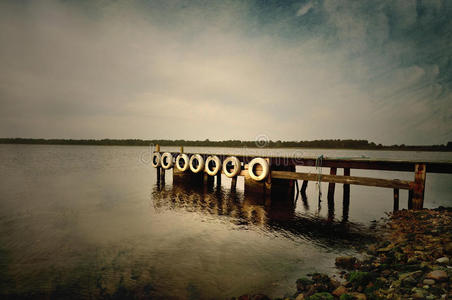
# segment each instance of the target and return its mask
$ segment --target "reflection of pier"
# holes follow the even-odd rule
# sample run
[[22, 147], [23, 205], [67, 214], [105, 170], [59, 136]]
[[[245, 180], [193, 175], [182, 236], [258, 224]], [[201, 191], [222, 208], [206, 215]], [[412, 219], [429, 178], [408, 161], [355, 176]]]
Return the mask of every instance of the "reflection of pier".
[[308, 238], [323, 244], [341, 243], [343, 239], [348, 240], [360, 240], [372, 238], [364, 226], [356, 223], [346, 222], [337, 222], [330, 218], [326, 219], [300, 214], [295, 211], [296, 203], [288, 198], [282, 198], [277, 201], [269, 201], [255, 194], [245, 194], [236, 190], [223, 189], [221, 185], [195, 186], [189, 184], [179, 183], [171, 186], [155, 185], [153, 192], [153, 205], [157, 212], [163, 210], [181, 210], [215, 216], [226, 216], [230, 222], [239, 225], [252, 225], [264, 228], [268, 230], [288, 233]]

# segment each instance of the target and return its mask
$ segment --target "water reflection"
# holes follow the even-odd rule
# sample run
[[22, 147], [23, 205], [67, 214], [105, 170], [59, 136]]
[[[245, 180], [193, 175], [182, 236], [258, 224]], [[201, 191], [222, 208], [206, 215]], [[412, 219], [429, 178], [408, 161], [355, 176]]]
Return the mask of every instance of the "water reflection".
[[[303, 238], [323, 247], [341, 248], [341, 246], [348, 247], [351, 243], [369, 241], [373, 239], [372, 231], [365, 225], [348, 221], [348, 207], [344, 206], [343, 219], [339, 221], [334, 220], [334, 207], [329, 206], [329, 213], [327, 218], [322, 218], [318, 214], [304, 213], [297, 211], [297, 198], [289, 198], [285, 197], [273, 198], [264, 197], [260, 195], [244, 193], [235, 189], [227, 189], [220, 185], [214, 186], [213, 183], [201, 186], [180, 183], [171, 185], [156, 184], [152, 190], [153, 205], [157, 213], [169, 210], [176, 210], [203, 214], [215, 217], [226, 216], [228, 222], [239, 225], [246, 226], [246, 229], [252, 229], [261, 230], [270, 235], [283, 234], [290, 238]], [[300, 194], [301, 201], [300, 205], [309, 210], [308, 198], [304, 192]]]

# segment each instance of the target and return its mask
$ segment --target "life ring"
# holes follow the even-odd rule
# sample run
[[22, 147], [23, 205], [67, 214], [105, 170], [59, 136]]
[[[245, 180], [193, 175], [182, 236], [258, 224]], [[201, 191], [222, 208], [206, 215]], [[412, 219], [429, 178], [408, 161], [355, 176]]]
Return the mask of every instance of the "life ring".
[[154, 168], [160, 167], [161, 165], [161, 154], [158, 152], [153, 152], [152, 156], [151, 157], [151, 163]]
[[[233, 156], [229, 156], [231, 157], [227, 157], [223, 162], [223, 171], [227, 177], [231, 178], [236, 176], [240, 173], [241, 169], [241, 164], [240, 160], [237, 157]], [[232, 171], [230, 171], [228, 170], [229, 166], [229, 164], [233, 164], [233, 168]]]
[[169, 169], [173, 167], [173, 158], [171, 153], [167, 152], [165, 152], [161, 157], [161, 164], [164, 169]]
[[[210, 156], [206, 159], [205, 166], [205, 170], [208, 174], [212, 176], [216, 175], [220, 170], [221, 172], [221, 166], [222, 166], [220, 158], [217, 156]], [[213, 169], [211, 169], [211, 165], [214, 165]]]
[[198, 173], [203, 170], [204, 170], [204, 161], [203, 157], [199, 154], [195, 154], [193, 155], [192, 155], [189, 162], [190, 170], [194, 173]]
[[[249, 175], [253, 180], [257, 181], [261, 181], [267, 177], [269, 173], [269, 166], [268, 162], [265, 159], [261, 158], [256, 158], [252, 159], [248, 166], [248, 171]], [[257, 165], [260, 165], [262, 169], [261, 174], [257, 175], [254, 170]]]
[[189, 167], [189, 159], [187, 155], [185, 154], [179, 154], [176, 159], [176, 166], [178, 170], [183, 172], [187, 170]]

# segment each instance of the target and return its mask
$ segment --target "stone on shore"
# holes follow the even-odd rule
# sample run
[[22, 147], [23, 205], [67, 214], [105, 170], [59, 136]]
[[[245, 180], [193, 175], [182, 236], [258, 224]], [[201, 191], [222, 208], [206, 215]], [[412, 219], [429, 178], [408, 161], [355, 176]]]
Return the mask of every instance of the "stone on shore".
[[343, 256], [335, 258], [335, 265], [341, 268], [350, 270], [353, 269], [357, 261], [355, 257], [349, 256]]
[[435, 280], [435, 281], [439, 282], [446, 281], [448, 278], [448, 276], [446, 272], [442, 270], [436, 270], [427, 274], [426, 278]]

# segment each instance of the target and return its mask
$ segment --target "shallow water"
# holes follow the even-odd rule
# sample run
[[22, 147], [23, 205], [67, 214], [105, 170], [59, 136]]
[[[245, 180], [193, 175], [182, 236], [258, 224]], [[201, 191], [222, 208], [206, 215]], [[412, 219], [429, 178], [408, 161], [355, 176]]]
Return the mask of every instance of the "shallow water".
[[[367, 239], [376, 220], [392, 209], [392, 189], [351, 186], [351, 201], [348, 221], [343, 222], [342, 207], [342, 185], [336, 185], [335, 220], [328, 223], [326, 201], [318, 202], [318, 190], [315, 183], [309, 183], [306, 202], [266, 203], [243, 195], [243, 179], [239, 179], [236, 191], [229, 189], [230, 180], [223, 176], [222, 185], [205, 188], [173, 185], [171, 171], [167, 172], [165, 185], [156, 185], [156, 173], [149, 163], [149, 149], [145, 147], [14, 145], [0, 145], [0, 276], [0, 296], [56, 298], [87, 298], [94, 297], [117, 298], [131, 297], [159, 299], [188, 299], [227, 298], [247, 292], [281, 296], [288, 292], [294, 292], [294, 283], [297, 278], [309, 272], [334, 272], [334, 257], [341, 254], [355, 254], [349, 243]], [[310, 156], [361, 157], [402, 159], [452, 160], [452, 153], [420, 152], [279, 149], [275, 150], [251, 149], [248, 153], [299, 154]], [[425, 207], [451, 206], [452, 176], [443, 174], [427, 174]], [[352, 170], [352, 175], [413, 180], [413, 173]], [[217, 152], [242, 154], [245, 149], [186, 147], [185, 152]], [[401, 191], [401, 209], [407, 205], [407, 192]], [[327, 185], [322, 183], [321, 189], [326, 193]], [[314, 172], [314, 168], [298, 168], [304, 170]], [[169, 147], [162, 147], [163, 151], [176, 149]]]

